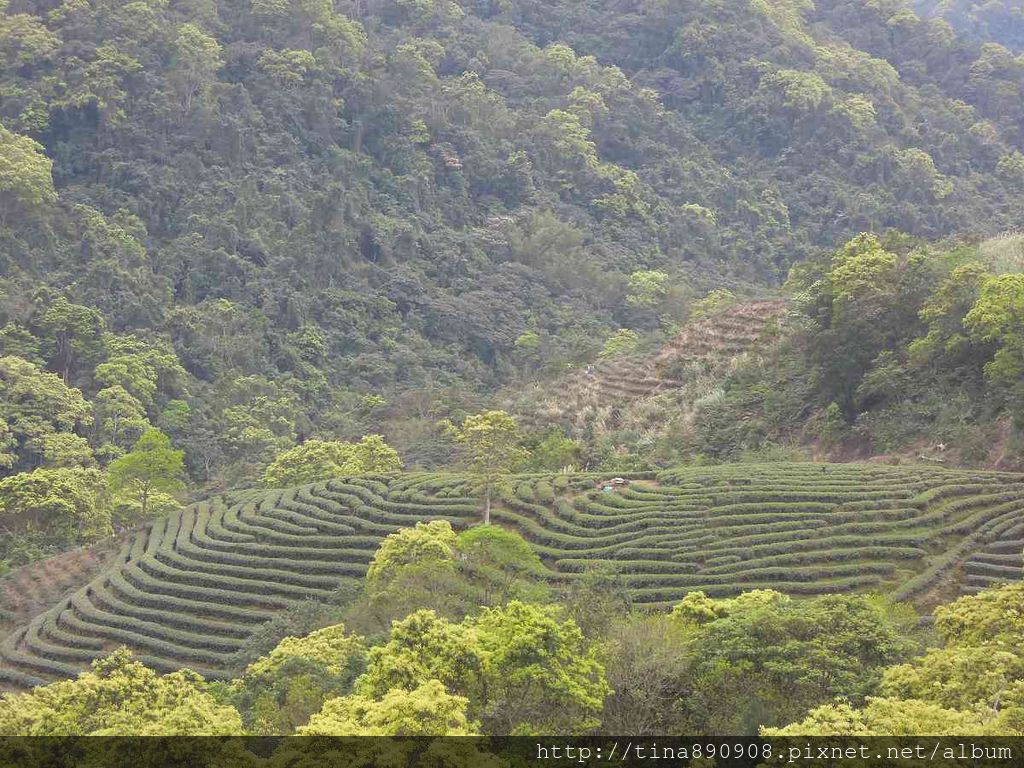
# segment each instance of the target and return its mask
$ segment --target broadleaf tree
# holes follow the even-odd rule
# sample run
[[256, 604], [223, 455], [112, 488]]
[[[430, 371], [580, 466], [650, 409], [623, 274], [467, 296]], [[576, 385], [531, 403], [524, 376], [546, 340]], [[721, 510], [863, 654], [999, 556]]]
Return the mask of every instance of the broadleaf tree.
[[484, 495], [484, 523], [489, 525], [493, 493], [504, 478], [530, 457], [528, 453], [521, 445], [521, 436], [514, 417], [502, 410], [491, 410], [467, 417], [459, 427], [448, 422], [447, 429], [458, 445], [467, 469], [477, 477], [479, 485]]
[[173, 448], [169, 437], [157, 429], [153, 428], [144, 432], [134, 445], [131, 451], [110, 464], [108, 471], [112, 491], [129, 494], [139, 501], [142, 518], [148, 514], [150, 501], [156, 493], [172, 494], [183, 488], [183, 477], [185, 470], [182, 451]]

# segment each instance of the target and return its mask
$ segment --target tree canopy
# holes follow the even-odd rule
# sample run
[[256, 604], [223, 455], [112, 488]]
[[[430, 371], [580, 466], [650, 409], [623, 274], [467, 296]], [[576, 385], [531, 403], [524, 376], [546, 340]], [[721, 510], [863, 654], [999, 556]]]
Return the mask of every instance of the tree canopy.
[[291, 486], [323, 480], [347, 474], [382, 473], [398, 470], [402, 465], [397, 452], [385, 443], [381, 435], [367, 435], [357, 443], [311, 439], [300, 445], [280, 453], [263, 472], [263, 484], [273, 487]]
[[909, 735], [925, 733], [957, 735], [1019, 735], [1024, 732], [1024, 661], [1018, 652], [1024, 628], [1020, 622], [1019, 601], [1024, 588], [1017, 583], [962, 598], [936, 609], [936, 625], [944, 644], [910, 660], [884, 669], [877, 697], [868, 697], [862, 709], [848, 705], [825, 705], [812, 710], [805, 718], [779, 729], [764, 729], [766, 734], [793, 736], [847, 733], [862, 735]]
[[153, 736], [184, 735], [230, 735], [240, 733], [242, 725], [238, 713], [231, 707], [218, 703], [199, 676], [186, 670], [161, 676], [132, 658], [128, 652], [122, 650], [94, 663], [91, 670], [75, 679], [40, 688], [30, 693], [14, 695], [0, 699], [0, 720], [4, 733], [39, 736], [93, 735]]
[[467, 470], [477, 476], [484, 495], [484, 523], [489, 524], [492, 496], [502, 479], [528, 458], [528, 452], [521, 445], [522, 438], [514, 417], [504, 411], [493, 410], [466, 417], [460, 426], [448, 425], [449, 432], [459, 447]]

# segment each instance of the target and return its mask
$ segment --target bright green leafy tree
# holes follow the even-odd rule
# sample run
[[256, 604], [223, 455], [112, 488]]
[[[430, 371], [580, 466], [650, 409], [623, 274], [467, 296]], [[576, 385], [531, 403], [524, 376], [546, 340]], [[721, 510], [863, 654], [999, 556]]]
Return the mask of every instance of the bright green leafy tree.
[[184, 474], [183, 452], [173, 448], [169, 437], [156, 429], [148, 429], [136, 442], [130, 452], [113, 462], [108, 469], [111, 488], [116, 493], [122, 493], [137, 499], [140, 505], [140, 514], [144, 519], [149, 512], [149, 504], [155, 493], [172, 494], [183, 488], [182, 478]]
[[19, 135], [0, 125], [0, 227], [4, 226], [9, 218], [22, 211], [33, 212], [41, 206], [56, 199], [52, 178], [52, 161], [45, 155], [43, 146], [29, 137]]
[[43, 436], [42, 465], [48, 468], [59, 468], [90, 467], [95, 466], [96, 462], [93, 451], [87, 439], [71, 432], [58, 432]]
[[950, 710], [922, 701], [898, 701], [870, 696], [862, 710], [845, 703], [823, 705], [815, 709], [802, 721], [778, 728], [765, 727], [761, 731], [762, 735], [770, 737], [821, 736], [862, 736], [983, 735], [987, 732], [982, 717], [974, 713]]
[[379, 547], [369, 565], [366, 576], [367, 583], [371, 590], [377, 591], [386, 587], [394, 580], [403, 567], [413, 565], [424, 565], [428, 567], [435, 567], [452, 562], [456, 535], [448, 521], [432, 521], [427, 523], [421, 522], [410, 528], [403, 529], [386, 537]]
[[83, 365], [95, 364], [102, 354], [105, 322], [100, 312], [93, 308], [70, 302], [62, 296], [58, 296], [44, 306], [36, 322], [46, 343], [50, 362], [48, 367], [60, 373], [67, 384]]
[[207, 689], [201, 677], [190, 671], [185, 670], [162, 676], [132, 658], [127, 650], [123, 649], [93, 663], [92, 668], [75, 679], [40, 687], [29, 693], [10, 695], [0, 699], [0, 730], [8, 735], [55, 736], [85, 735], [152, 736], [188, 735], [237, 735], [242, 733], [242, 724], [238, 712], [228, 705], [218, 703]]
[[95, 539], [111, 534], [111, 512], [104, 475], [96, 469], [74, 468], [42, 468], [29, 472], [18, 473], [0, 480], [0, 520], [7, 536], [32, 536], [54, 541], [64, 546]]
[[367, 575], [365, 615], [377, 626], [386, 627], [389, 620], [402, 617], [418, 609], [430, 608], [445, 617], [458, 619], [476, 612], [483, 606], [504, 604], [513, 599], [543, 603], [549, 595], [545, 582], [549, 573], [528, 543], [516, 534], [496, 526], [481, 525], [472, 527], [456, 535], [447, 521], [432, 521], [404, 529], [385, 538], [370, 564]]
[[668, 275], [664, 272], [657, 270], [638, 270], [631, 274], [628, 281], [628, 287], [627, 302], [632, 306], [640, 308], [655, 308], [667, 293], [667, 287]]
[[849, 704], [829, 704], [813, 709], [804, 719], [779, 729], [765, 729], [768, 735], [824, 735], [848, 733], [859, 735], [1021, 735], [1024, 731], [1024, 658], [1019, 651], [1024, 640], [1024, 623], [1020, 609], [1024, 586], [1018, 583], [964, 597], [935, 610], [935, 626], [945, 643], [909, 661], [885, 668], [876, 696], [868, 698], [861, 709]]
[[915, 647], [904, 635], [913, 623], [910, 614], [905, 618], [876, 599], [859, 596], [831, 596], [800, 601], [771, 590], [756, 590], [728, 600], [713, 600], [698, 592], [689, 594], [673, 611], [673, 616], [692, 628], [687, 644], [692, 661], [685, 706], [693, 732], [716, 734], [755, 733], [758, 726], [782, 724], [817, 704], [827, 702], [840, 695], [857, 701], [872, 693], [880, 681], [884, 667], [906, 657]]
[[588, 646], [575, 622], [566, 619], [558, 606], [535, 606], [514, 600], [453, 625], [430, 611], [420, 611], [394, 624], [387, 643], [371, 650], [367, 674], [357, 682], [357, 692], [367, 696], [380, 696], [396, 688], [411, 690], [432, 679], [440, 680], [447, 690], [469, 698], [469, 717], [481, 720], [484, 732], [497, 734], [578, 733], [597, 726], [604, 699], [609, 690], [596, 648]]
[[45, 450], [46, 440], [54, 435], [88, 426], [92, 421], [92, 410], [79, 389], [69, 388], [59, 376], [42, 371], [34, 364], [17, 357], [0, 357], [0, 465], [8, 468], [31, 465]]
[[986, 375], [995, 382], [1006, 384], [1018, 382], [1024, 374], [1024, 274], [1012, 273], [989, 278], [982, 284], [979, 298], [964, 319], [964, 325], [974, 337], [983, 342], [993, 342], [999, 344], [994, 359], [985, 366]]
[[304, 637], [286, 637], [272, 651], [249, 666], [241, 677], [232, 683], [235, 700], [250, 732], [268, 735], [290, 734], [308, 722], [327, 700], [349, 692], [354, 681], [365, 667], [366, 647], [362, 638], [347, 632], [341, 624], [315, 631]]
[[630, 354], [638, 348], [640, 338], [638, 333], [630, 329], [617, 329], [605, 342], [600, 353], [600, 357], [609, 358]]
[[478, 477], [485, 497], [484, 524], [490, 523], [492, 495], [503, 479], [528, 458], [528, 453], [521, 445], [521, 437], [515, 419], [504, 411], [493, 410], [467, 417], [459, 427], [449, 423], [445, 426], [458, 445], [467, 469]]
[[309, 724], [298, 729], [299, 736], [474, 736], [475, 730], [466, 715], [468, 701], [465, 697], [449, 694], [438, 680], [429, 680], [411, 690], [399, 689], [390, 691], [377, 700], [358, 695], [335, 698], [327, 701], [322, 710], [311, 717]]
[[537, 470], [559, 471], [578, 462], [580, 452], [580, 443], [566, 436], [562, 429], [553, 426], [531, 450], [530, 466]]
[[315, 482], [349, 474], [393, 472], [401, 468], [402, 464], [397, 452], [386, 443], [381, 435], [367, 435], [356, 443], [312, 439], [279, 454], [265, 470], [263, 476], [263, 483], [270, 487], [283, 487]]
[[459, 578], [467, 583], [470, 595], [475, 606], [497, 606], [515, 600], [538, 604], [547, 602], [550, 596], [546, 581], [550, 574], [535, 550], [519, 534], [497, 526], [477, 525], [459, 533], [454, 544], [455, 561]]

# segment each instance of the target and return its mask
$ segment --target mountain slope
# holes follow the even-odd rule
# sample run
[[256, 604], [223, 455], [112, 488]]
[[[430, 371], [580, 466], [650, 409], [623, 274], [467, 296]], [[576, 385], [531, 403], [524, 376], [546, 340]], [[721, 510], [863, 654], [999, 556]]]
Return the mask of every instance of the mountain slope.
[[998, 43], [1018, 53], [1024, 50], [1024, 4], [1017, 0], [991, 0], [981, 3], [970, 0], [916, 0], [915, 7], [922, 16], [939, 18], [947, 22], [959, 33], [968, 38], [982, 42]]
[[[587, 359], [612, 328], [654, 329], [659, 319], [628, 304], [628, 275], [637, 270], [663, 270], [682, 292], [777, 281], [786, 266], [861, 230], [897, 227], [924, 236], [1003, 229], [1013, 224], [1024, 174], [1021, 64], [916, 18], [902, 3], [830, 2], [544, 2], [271, 2], [242, 0], [184, 4], [11, 0], [0, 17], [2, 147], [16, 170], [0, 195], [0, 353], [30, 358], [96, 400], [105, 383], [98, 367], [140, 344], [180, 363], [180, 373], [160, 376], [152, 395], [127, 405], [133, 424], [160, 424], [185, 451], [193, 480], [220, 486], [248, 482], [277, 451], [312, 435], [347, 439], [380, 430], [417, 464], [439, 463], [429, 438], [410, 442], [402, 426], [413, 411], [446, 414], [503, 383], [522, 333], [540, 334], [551, 367]], [[87, 436], [101, 456], [115, 455], [132, 441], [101, 425]], [[74, 356], [62, 344], [70, 317], [62, 296], [97, 337], [76, 328]], [[389, 407], [366, 406], [365, 395], [390, 397]]]

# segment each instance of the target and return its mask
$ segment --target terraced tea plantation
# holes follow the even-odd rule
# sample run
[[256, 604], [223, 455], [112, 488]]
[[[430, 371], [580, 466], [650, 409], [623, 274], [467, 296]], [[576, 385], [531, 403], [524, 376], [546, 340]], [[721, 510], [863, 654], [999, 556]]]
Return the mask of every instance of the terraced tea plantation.
[[[598, 487], [596, 474], [517, 477], [514, 493], [494, 510], [494, 522], [519, 531], [539, 552], [555, 582], [576, 578], [587, 568], [604, 567], [616, 573], [637, 603], [663, 609], [697, 588], [719, 596], [765, 586], [800, 595], [873, 589], [912, 599], [950, 581], [966, 566], [968, 588], [1019, 577], [1021, 536], [1024, 529], [1024, 476], [1001, 473], [867, 465], [772, 464], [682, 468], [631, 478], [629, 484], [610, 492]], [[466, 478], [448, 475], [407, 474], [382, 477], [352, 477], [291, 490], [242, 492], [194, 506], [133, 536], [100, 575], [10, 634], [2, 643], [0, 676], [7, 685], [31, 685], [74, 675], [95, 658], [122, 644], [133, 648], [148, 664], [165, 671], [187, 666], [213, 679], [224, 678], [231, 655], [262, 622], [297, 601], [327, 594], [347, 580], [360, 580], [382, 536], [421, 520], [447, 519], [459, 528], [477, 522], [480, 504], [468, 494]]]
[[1012, 580], [1020, 579], [1024, 565], [1024, 521], [1020, 521], [1015, 525], [1010, 527], [1001, 532], [1000, 536], [980, 550], [975, 552], [965, 564], [961, 591], [965, 594], [974, 594], [984, 589]]
[[705, 394], [708, 381], [718, 381], [731, 365], [755, 349], [771, 328], [776, 328], [786, 312], [784, 301], [762, 300], [738, 304], [706, 317], [689, 322], [675, 337], [653, 355], [629, 355], [600, 360], [585, 369], [576, 371], [557, 380], [516, 394], [523, 402], [511, 401], [506, 406], [516, 412], [527, 424], [562, 423], [582, 429], [595, 423], [606, 425], [618, 422], [630, 408], [660, 394], [674, 392], [686, 400]]

